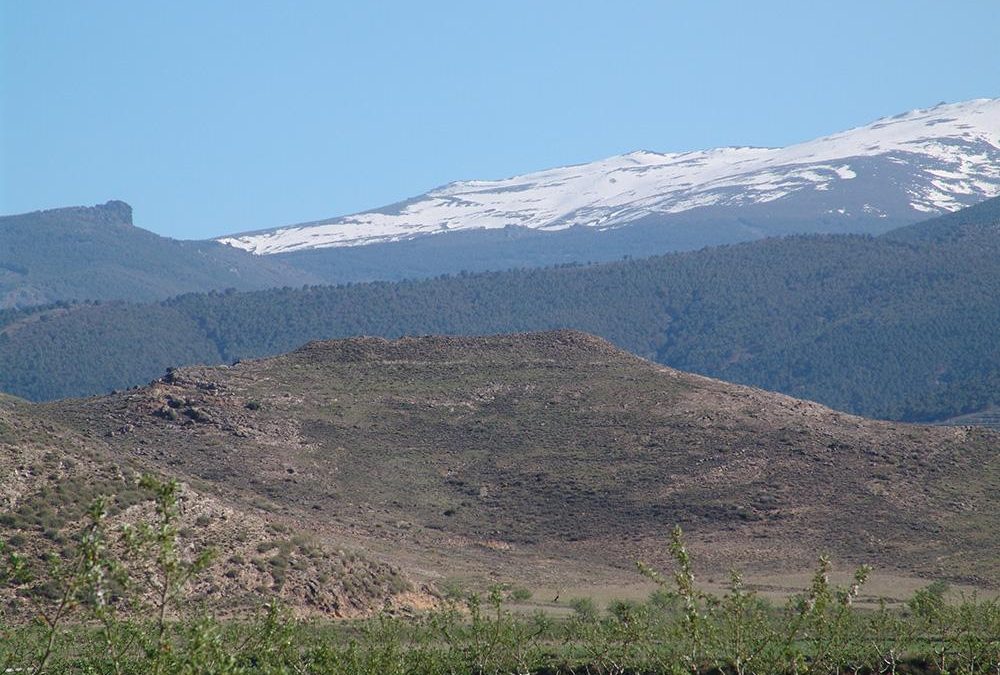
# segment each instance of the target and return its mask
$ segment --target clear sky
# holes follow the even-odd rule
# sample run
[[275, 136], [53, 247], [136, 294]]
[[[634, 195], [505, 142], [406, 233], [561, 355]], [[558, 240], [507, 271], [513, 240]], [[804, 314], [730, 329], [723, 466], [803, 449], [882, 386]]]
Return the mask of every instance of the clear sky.
[[786, 145], [942, 101], [1000, 96], [1000, 3], [996, 0], [603, 1], [570, 0], [287, 2], [192, 2], [0, 0], [0, 214], [121, 199], [133, 204], [136, 224], [173, 237], [199, 238], [341, 215], [391, 203], [456, 179], [500, 177], [637, 150], [676, 151], [724, 145]]

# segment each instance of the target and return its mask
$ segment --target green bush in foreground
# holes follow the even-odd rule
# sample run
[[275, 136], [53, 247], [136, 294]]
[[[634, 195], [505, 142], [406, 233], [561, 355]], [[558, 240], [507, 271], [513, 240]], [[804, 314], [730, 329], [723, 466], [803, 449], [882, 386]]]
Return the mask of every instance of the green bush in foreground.
[[1, 550], [0, 586], [17, 591], [34, 608], [37, 619], [28, 625], [0, 623], [0, 672], [155, 673], [318, 673], [369, 674], [534, 673], [538, 674], [811, 673], [1000, 673], [1000, 603], [966, 596], [958, 603], [946, 602], [944, 586], [938, 582], [916, 593], [904, 610], [861, 611], [853, 605], [870, 570], [859, 568], [850, 587], [838, 587], [828, 581], [829, 563], [823, 558], [809, 587], [780, 608], [747, 590], [739, 574], [732, 573], [728, 591], [720, 596], [699, 590], [679, 527], [672, 533], [670, 551], [677, 567], [669, 577], [640, 563], [640, 571], [660, 586], [646, 603], [617, 602], [602, 614], [590, 600], [573, 600], [573, 618], [557, 620], [540, 613], [530, 617], [511, 613], [506, 603], [525, 601], [525, 589], [493, 589], [485, 598], [475, 595], [446, 601], [441, 608], [415, 618], [397, 618], [386, 612], [361, 623], [300, 622], [273, 604], [264, 606], [256, 618], [226, 621], [192, 614], [183, 599], [191, 581], [211, 562], [209, 552], [185, 557], [177, 522], [177, 484], [144, 476], [139, 484], [152, 498], [156, 508], [150, 522], [111, 533], [106, 524], [105, 500], [96, 500], [70, 557], [52, 558], [41, 568], [14, 551]]

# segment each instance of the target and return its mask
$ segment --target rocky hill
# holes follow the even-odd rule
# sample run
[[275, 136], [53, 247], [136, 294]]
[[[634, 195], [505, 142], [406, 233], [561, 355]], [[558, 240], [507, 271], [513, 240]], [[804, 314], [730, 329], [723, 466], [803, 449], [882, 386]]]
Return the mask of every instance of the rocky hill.
[[[824, 406], [671, 370], [622, 352], [600, 339], [571, 330], [481, 338], [360, 338], [310, 344], [287, 355], [226, 366], [177, 369], [147, 386], [102, 397], [40, 404], [6, 403], [6, 445], [21, 458], [6, 468], [4, 493], [18, 510], [42, 487], [22, 475], [29, 464], [35, 476], [62, 476], [64, 461], [85, 451], [122, 466], [151, 467], [178, 477], [213, 503], [311, 536], [317, 547], [364, 549], [368, 558], [400, 566], [419, 583], [459, 576], [558, 583], [583, 579], [633, 579], [635, 559], [663, 562], [665, 539], [673, 524], [683, 525], [702, 563], [711, 569], [804, 570], [824, 551], [840, 564], [865, 562], [910, 575], [990, 582], [999, 577], [997, 529], [1000, 434], [983, 429], [930, 427], [872, 421], [832, 411]], [[29, 428], [46, 430], [46, 436], [28, 441]]]
[[[192, 606], [222, 613], [251, 613], [272, 597], [292, 606], [298, 614], [343, 617], [366, 615], [387, 605], [402, 609], [427, 606], [436, 600], [426, 589], [415, 585], [396, 568], [339, 539], [322, 538], [252, 504], [230, 500], [216, 486], [173, 471], [168, 464], [142, 460], [131, 453], [121, 453], [104, 437], [81, 432], [37, 408], [9, 397], [0, 397], [0, 541], [9, 549], [26, 556], [35, 565], [51, 554], [68, 556], [93, 500], [100, 496], [110, 497], [108, 521], [114, 542], [121, 526], [153, 521], [151, 495], [137, 486], [137, 476], [149, 472], [169, 478], [181, 478], [179, 531], [186, 558], [211, 549], [215, 561], [187, 592]], [[0, 616], [30, 614], [32, 606], [5, 584], [0, 586]]]

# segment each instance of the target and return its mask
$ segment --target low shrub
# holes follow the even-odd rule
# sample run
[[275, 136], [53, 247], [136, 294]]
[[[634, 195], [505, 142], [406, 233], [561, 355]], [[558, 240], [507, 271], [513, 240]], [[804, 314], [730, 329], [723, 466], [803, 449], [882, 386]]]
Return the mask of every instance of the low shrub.
[[[112, 534], [106, 526], [108, 500], [96, 499], [88, 511], [86, 524], [65, 557], [53, 556], [41, 562], [25, 557], [8, 545], [0, 545], [0, 585], [17, 591], [19, 601], [30, 603], [37, 621], [13, 625], [0, 620], [0, 672], [167, 673], [340, 673], [347, 675], [482, 673], [592, 674], [909, 673], [993, 674], [1000, 672], [1000, 601], [968, 597], [948, 603], [947, 586], [935, 583], [917, 592], [904, 610], [859, 611], [854, 605], [870, 571], [859, 567], [851, 583], [842, 587], [829, 582], [830, 563], [821, 558], [810, 586], [782, 606], [775, 606], [746, 588], [739, 573], [732, 573], [727, 590], [719, 596], [699, 589], [680, 528], [674, 530], [669, 545], [675, 568], [669, 576], [642, 564], [638, 569], [659, 587], [647, 602], [616, 601], [602, 615], [589, 597], [571, 600], [574, 617], [557, 621], [540, 613], [529, 617], [506, 610], [508, 600], [526, 601], [531, 596], [524, 588], [494, 587], [486, 596], [462, 594], [456, 583], [440, 609], [405, 619], [388, 610], [362, 623], [325, 624], [300, 622], [272, 601], [256, 616], [224, 621], [199, 614], [185, 602], [186, 590], [212, 560], [208, 550], [189, 558], [177, 524], [177, 485], [146, 476], [139, 482], [145, 494], [154, 499], [154, 519]], [[275, 554], [251, 564], [272, 574], [277, 588], [283, 582], [291, 554], [302, 549], [302, 542], [288, 541], [265, 547]], [[352, 575], [343, 579], [344, 590], [369, 593], [385, 592]], [[244, 564], [235, 554], [228, 562]]]

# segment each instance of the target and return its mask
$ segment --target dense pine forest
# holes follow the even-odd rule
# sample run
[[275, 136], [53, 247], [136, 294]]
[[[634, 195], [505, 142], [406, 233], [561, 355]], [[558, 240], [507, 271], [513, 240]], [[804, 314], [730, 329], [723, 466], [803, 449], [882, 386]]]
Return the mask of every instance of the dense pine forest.
[[427, 280], [184, 295], [156, 304], [70, 303], [0, 313], [0, 390], [34, 400], [85, 395], [146, 382], [172, 366], [190, 363], [219, 363], [288, 351], [312, 339], [367, 335], [393, 337], [408, 334], [483, 334], [567, 327], [598, 334], [635, 353], [673, 367], [775, 390], [869, 416], [906, 420], [937, 420], [994, 406], [1000, 383], [1000, 354], [994, 337], [1000, 326], [1000, 271], [995, 264], [1000, 248], [1000, 202], [993, 200], [961, 212], [874, 237], [860, 236], [798, 236], [593, 266], [567, 266], [439, 277]]

